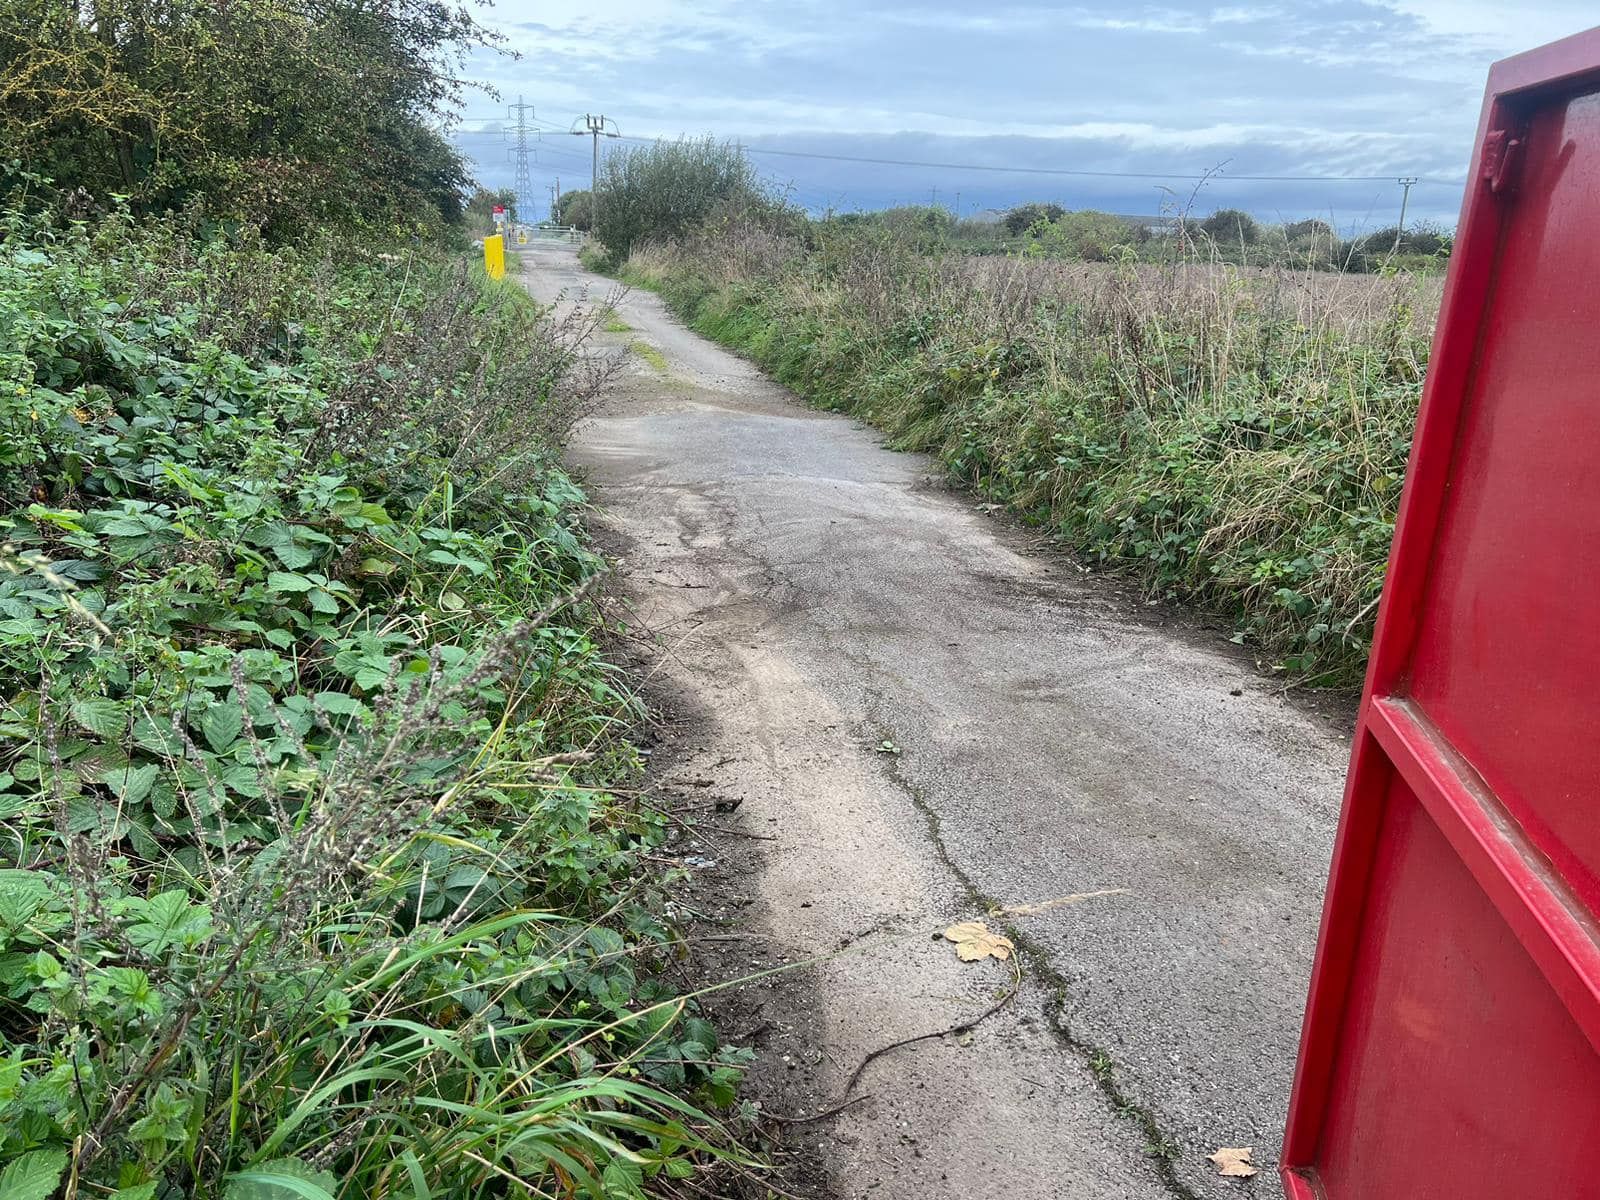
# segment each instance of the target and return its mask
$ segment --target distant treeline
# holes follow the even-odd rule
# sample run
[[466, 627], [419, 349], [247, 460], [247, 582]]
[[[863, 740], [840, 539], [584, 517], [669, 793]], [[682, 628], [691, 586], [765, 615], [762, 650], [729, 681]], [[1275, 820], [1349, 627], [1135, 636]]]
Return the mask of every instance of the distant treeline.
[[1243, 265], [1288, 265], [1364, 273], [1391, 267], [1419, 270], [1442, 266], [1450, 254], [1453, 234], [1430, 222], [1415, 222], [1401, 230], [1394, 226], [1344, 239], [1328, 222], [1315, 218], [1283, 223], [1264, 223], [1239, 209], [1222, 209], [1205, 216], [1178, 214], [1144, 217], [1089, 210], [1070, 210], [1058, 204], [1036, 202], [1016, 206], [992, 220], [961, 219], [940, 206], [902, 206], [879, 211], [846, 213], [822, 218], [824, 224], [879, 226], [917, 237], [934, 247], [951, 247], [978, 254], [1027, 253], [1043, 257], [1085, 261], [1112, 261], [1131, 254], [1143, 261], [1168, 261], [1201, 256]]
[[758, 176], [740, 146], [711, 139], [688, 139], [626, 148], [607, 157], [597, 194], [579, 190], [559, 197], [560, 219], [594, 233], [614, 265], [622, 263], [635, 246], [677, 239], [690, 232], [755, 222], [770, 231], [813, 244], [835, 230], [879, 231], [928, 254], [1015, 255], [1067, 261], [1209, 262], [1359, 273], [1441, 270], [1451, 251], [1453, 233], [1430, 222], [1412, 222], [1403, 231], [1393, 226], [1345, 238], [1328, 222], [1317, 218], [1270, 224], [1231, 207], [1203, 215], [1181, 212], [1136, 216], [1037, 202], [1019, 205], [989, 220], [961, 219], [945, 207], [912, 205], [810, 217]]

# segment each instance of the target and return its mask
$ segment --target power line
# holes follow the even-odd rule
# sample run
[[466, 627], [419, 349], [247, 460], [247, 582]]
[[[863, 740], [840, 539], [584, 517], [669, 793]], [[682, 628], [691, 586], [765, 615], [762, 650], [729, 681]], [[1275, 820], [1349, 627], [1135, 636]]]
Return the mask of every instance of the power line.
[[[1202, 181], [1215, 178], [1231, 181], [1267, 182], [1392, 182], [1394, 176], [1314, 175], [1243, 175], [1212, 173], [1107, 171], [912, 160], [794, 151], [757, 147], [744, 144], [747, 153], [796, 158], [955, 171], [992, 172], [1056, 176], [1134, 179]], [[1416, 177], [1414, 182], [1440, 186], [1464, 187], [1464, 181]], [[666, 139], [633, 137], [623, 139], [638, 142], [662, 141]]]
[[[503, 141], [519, 132], [496, 118], [478, 118], [483, 121], [490, 122], [490, 127], [482, 129], [457, 129], [447, 136], [458, 143], [465, 143], [470, 139], [488, 138]], [[540, 143], [535, 153], [581, 162], [582, 156], [553, 148], [543, 142], [542, 133], [550, 129], [550, 124], [532, 116], [533, 105], [526, 105], [527, 115], [524, 121], [528, 127], [527, 133]], [[513, 110], [519, 106], [507, 106]]]
[[[543, 119], [530, 115], [529, 122], [534, 125], [549, 131], [567, 131], [560, 123]], [[471, 117], [462, 119], [462, 123], [475, 123], [493, 126], [498, 125], [502, 119], [497, 117]], [[461, 132], [485, 132], [465, 130]]]
[[[922, 160], [788, 150], [755, 146], [743, 141], [741, 147], [746, 153], [789, 158], [949, 171], [963, 171], [1065, 177], [1178, 181], [1284, 182], [1323, 183], [1391, 183], [1397, 181], [1394, 175], [1233, 174], [1219, 171], [1205, 172], [1180, 171], [1162, 172], [1119, 171]], [[1408, 178], [1413, 185], [1464, 187], [1465, 180], [1410, 176], [1401, 178], [1402, 187]], [[626, 141], [642, 143], [663, 142], [668, 138], [622, 137]], [[580, 118], [569, 132], [585, 136], [593, 132], [576, 126], [594, 118]], [[613, 123], [603, 136], [618, 136]], [[552, 129], [558, 126], [540, 119], [537, 124]]]
[[[588, 162], [588, 156], [575, 153], [556, 150], [541, 142], [535, 153], [541, 158], [545, 157], [564, 160], [575, 163], [584, 163]], [[473, 147], [462, 147], [474, 161], [484, 161], [473, 152]], [[537, 165], [538, 158], [531, 160], [531, 165]]]

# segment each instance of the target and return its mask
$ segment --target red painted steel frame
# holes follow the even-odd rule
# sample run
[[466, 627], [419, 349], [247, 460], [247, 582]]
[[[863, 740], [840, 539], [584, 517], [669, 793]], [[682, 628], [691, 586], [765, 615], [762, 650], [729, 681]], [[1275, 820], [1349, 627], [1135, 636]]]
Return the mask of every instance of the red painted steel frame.
[[1492, 68], [1399, 516], [1358, 723], [1291, 1100], [1281, 1173], [1289, 1200], [1381, 1200], [1600, 1197], [1600, 674], [1600, 28], [1498, 63]]

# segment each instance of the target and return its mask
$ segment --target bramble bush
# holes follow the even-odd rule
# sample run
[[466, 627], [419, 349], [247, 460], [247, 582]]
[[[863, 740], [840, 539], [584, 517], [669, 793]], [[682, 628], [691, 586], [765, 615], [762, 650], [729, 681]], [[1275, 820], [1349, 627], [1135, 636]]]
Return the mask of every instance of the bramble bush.
[[11, 211], [0, 218], [0, 830], [0, 1196], [44, 1200], [60, 1190], [134, 1200], [659, 1194], [739, 1153], [710, 1109], [729, 1105], [742, 1059], [651, 968], [672, 946], [638, 866], [663, 833], [655, 817], [611, 791], [635, 775], [634, 704], [598, 649], [591, 591], [603, 568], [575, 524], [583, 496], [557, 465], [559, 440], [605, 380], [582, 351], [593, 317], [549, 318], [522, 293], [430, 249], [390, 258], [203, 238], [179, 223], [70, 226]]

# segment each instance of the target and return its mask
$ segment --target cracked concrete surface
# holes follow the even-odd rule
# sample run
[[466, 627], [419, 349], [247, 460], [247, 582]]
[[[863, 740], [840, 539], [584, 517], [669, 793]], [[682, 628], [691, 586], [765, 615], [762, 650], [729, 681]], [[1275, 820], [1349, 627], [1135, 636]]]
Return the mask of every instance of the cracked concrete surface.
[[[809, 410], [744, 362], [677, 325], [654, 296], [633, 292], [617, 306], [629, 334], [663, 355], [665, 371], [636, 355], [602, 412], [579, 428], [570, 451], [622, 553], [621, 585], [659, 645], [658, 671], [702, 716], [702, 735], [677, 766], [744, 800], [732, 822], [764, 838], [746, 921], [776, 945], [751, 963], [827, 954], [804, 975], [808, 1005], [789, 1060], [761, 1086], [768, 1107], [816, 1108], [834, 1098], [865, 1055], [891, 1041], [956, 1025], [991, 1006], [1011, 977], [1001, 963], [960, 964], [938, 931], [986, 911], [1109, 887], [1129, 892], [1009, 920], [1023, 946], [1024, 978], [1017, 1000], [966, 1037], [926, 1040], [873, 1062], [857, 1089], [869, 1098], [803, 1134], [843, 1196], [1094, 1200], [1278, 1195], [1275, 1164], [1347, 749], [1338, 724], [1288, 704], [1236, 654], [1194, 629], [1153, 618], [1116, 586], [1088, 577], [940, 485], [928, 459], [884, 450], [875, 434], [845, 418]], [[531, 247], [519, 260], [525, 283], [544, 300], [606, 295], [615, 285], [583, 272], [566, 247]], [[1252, 1146], [1263, 1172], [1252, 1181], [1218, 1180], [1205, 1156], [1220, 1146]]]

